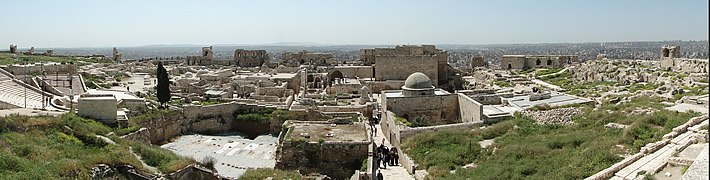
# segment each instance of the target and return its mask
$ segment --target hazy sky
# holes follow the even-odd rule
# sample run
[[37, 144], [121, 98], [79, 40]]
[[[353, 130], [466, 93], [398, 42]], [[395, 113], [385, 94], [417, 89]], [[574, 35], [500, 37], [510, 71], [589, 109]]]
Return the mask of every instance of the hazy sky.
[[484, 0], [480, 1], [446, 0], [297, 0], [265, 0], [243, 1], [211, 0], [200, 1], [162, 0], [13, 0], [2, 2], [2, 18], [0, 25], [0, 49], [7, 49], [8, 44], [17, 44], [21, 47], [101, 47], [161, 44], [254, 44], [284, 42], [310, 42], [332, 44], [494, 44], [520, 43], [674, 40], [708, 40], [708, 0], [702, 0], [511, 0]]

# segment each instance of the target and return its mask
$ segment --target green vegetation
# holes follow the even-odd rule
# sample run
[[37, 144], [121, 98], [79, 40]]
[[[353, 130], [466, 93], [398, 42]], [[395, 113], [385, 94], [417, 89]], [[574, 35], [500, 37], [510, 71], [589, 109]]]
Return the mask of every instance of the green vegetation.
[[556, 73], [562, 70], [562, 69], [555, 68], [553, 69], [544, 69], [537, 71], [535, 75], [538, 76], [542, 76], [550, 74]]
[[199, 105], [205, 106], [210, 105], [220, 104], [223, 102], [215, 101], [201, 101], [200, 100]]
[[118, 136], [122, 136], [139, 130], [141, 128], [138, 126], [128, 126], [130, 127], [120, 128], [116, 128], [114, 131], [114, 133]]
[[[97, 134], [102, 135], [110, 132], [111, 128], [97, 122], [79, 117], [73, 114], [66, 114], [59, 117], [45, 116], [35, 116], [35, 117], [12, 115], [0, 118], [0, 177], [11, 179], [89, 179], [90, 168], [97, 164], [120, 165], [128, 164], [146, 171], [138, 159], [129, 152], [128, 147], [139, 146], [144, 151], [161, 151], [161, 156], [155, 157], [147, 154], [143, 156], [154, 161], [170, 165], [174, 169], [183, 168], [185, 163], [178, 163], [192, 161], [191, 159], [178, 156], [170, 152], [166, 152], [158, 147], [147, 146], [139, 143], [121, 139], [116, 136], [109, 137], [118, 144], [109, 144], [96, 137]], [[170, 172], [171, 168], [161, 168], [161, 171]]]
[[498, 80], [494, 80], [493, 79], [492, 84], [502, 87], [509, 87], [511, 86], [510, 83], [511, 82]]
[[653, 90], [659, 87], [657, 86], [659, 85], [652, 83], [634, 83], [629, 86], [629, 92], [633, 93], [640, 90]]
[[[700, 113], [681, 113], [662, 110], [652, 114], [627, 116], [629, 112], [637, 108], [663, 109], [664, 105], [660, 104], [661, 98], [640, 97], [620, 105], [604, 105], [596, 109], [583, 105], [579, 107], [584, 113], [573, 118], [575, 125], [566, 126], [556, 125], [539, 125], [527, 117], [517, 114], [513, 117], [483, 129], [476, 128], [469, 131], [441, 131], [416, 135], [404, 141], [402, 148], [419, 165], [419, 169], [427, 170], [431, 179], [463, 179], [475, 177], [479, 179], [582, 179], [610, 166], [622, 159], [619, 155], [638, 151], [645, 144], [659, 140], [674, 127], [682, 124]], [[611, 122], [629, 125], [626, 130], [605, 128], [604, 125]], [[486, 148], [480, 148], [477, 142], [484, 139], [495, 139], [494, 143]], [[474, 163], [478, 166], [471, 169], [463, 169], [462, 165]], [[456, 169], [455, 173], [449, 172]]]
[[140, 155], [145, 163], [151, 166], [158, 168], [161, 172], [168, 173], [174, 172], [191, 164], [195, 163], [194, 159], [177, 156], [175, 154], [168, 150], [143, 144], [139, 142], [131, 142], [130, 145], [137, 154]]
[[35, 63], [40, 63], [53, 62], [65, 64], [75, 64], [79, 66], [88, 64], [93, 63], [110, 63], [112, 60], [88, 59], [84, 58], [66, 57], [54, 57], [38, 55], [32, 55], [16, 54], [16, 59], [13, 59], [11, 53], [0, 53], [0, 65], [18, 64]]
[[257, 169], [247, 169], [245, 173], [238, 179], [243, 180], [260, 180], [265, 179], [269, 177], [271, 177], [274, 179], [301, 179], [303, 178], [298, 172], [294, 171], [289, 171], [273, 169], [263, 168], [259, 168]]
[[164, 116], [168, 116], [175, 115], [183, 113], [177, 110], [173, 110], [155, 109], [157, 110], [153, 110], [145, 112], [145, 113], [138, 116], [130, 117], [129, 120], [129, 127], [132, 126], [136, 126], [143, 123], [151, 121], [155, 119], [162, 119], [166, 117]]
[[236, 121], [250, 122], [263, 123], [267, 123], [271, 120], [272, 115], [275, 111], [275, 109], [267, 108], [266, 109], [254, 110], [250, 109], [248, 110], [244, 110], [236, 111], [233, 113], [235, 122]]

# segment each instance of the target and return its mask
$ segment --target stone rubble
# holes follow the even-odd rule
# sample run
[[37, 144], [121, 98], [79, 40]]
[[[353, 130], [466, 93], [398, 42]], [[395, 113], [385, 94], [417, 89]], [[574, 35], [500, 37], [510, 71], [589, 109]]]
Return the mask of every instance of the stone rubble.
[[530, 117], [535, 120], [537, 124], [545, 125], [546, 124], [569, 125], [576, 124], [572, 121], [572, 117], [583, 113], [581, 110], [576, 108], [558, 108], [560, 109], [555, 109], [544, 111], [523, 111], [523, 115]]

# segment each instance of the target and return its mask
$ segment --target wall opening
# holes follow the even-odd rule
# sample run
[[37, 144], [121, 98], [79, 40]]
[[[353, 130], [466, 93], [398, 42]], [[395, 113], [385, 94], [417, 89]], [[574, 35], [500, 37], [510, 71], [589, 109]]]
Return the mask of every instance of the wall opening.
[[662, 57], [669, 57], [670, 51], [669, 49], [665, 48], [664, 47]]

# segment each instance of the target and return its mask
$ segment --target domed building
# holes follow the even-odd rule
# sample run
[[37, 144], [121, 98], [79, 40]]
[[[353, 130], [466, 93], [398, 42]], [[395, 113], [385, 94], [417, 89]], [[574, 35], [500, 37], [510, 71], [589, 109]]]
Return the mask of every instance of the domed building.
[[434, 95], [434, 91], [435, 89], [431, 82], [431, 81], [425, 74], [418, 72], [411, 74], [405, 81], [404, 87], [403, 85], [402, 88], [402, 94], [407, 97], [411, 96], [430, 95]]
[[382, 91], [381, 97], [382, 107], [382, 130], [394, 144], [398, 144], [400, 140], [412, 135], [409, 130], [411, 127], [426, 127], [450, 124], [466, 123], [466, 125], [478, 123], [482, 123], [481, 117], [482, 109], [482, 104], [475, 101], [463, 94], [457, 93], [451, 93], [434, 87], [431, 80], [426, 74], [419, 72], [415, 72], [408, 76], [400, 90], [396, 90]]

